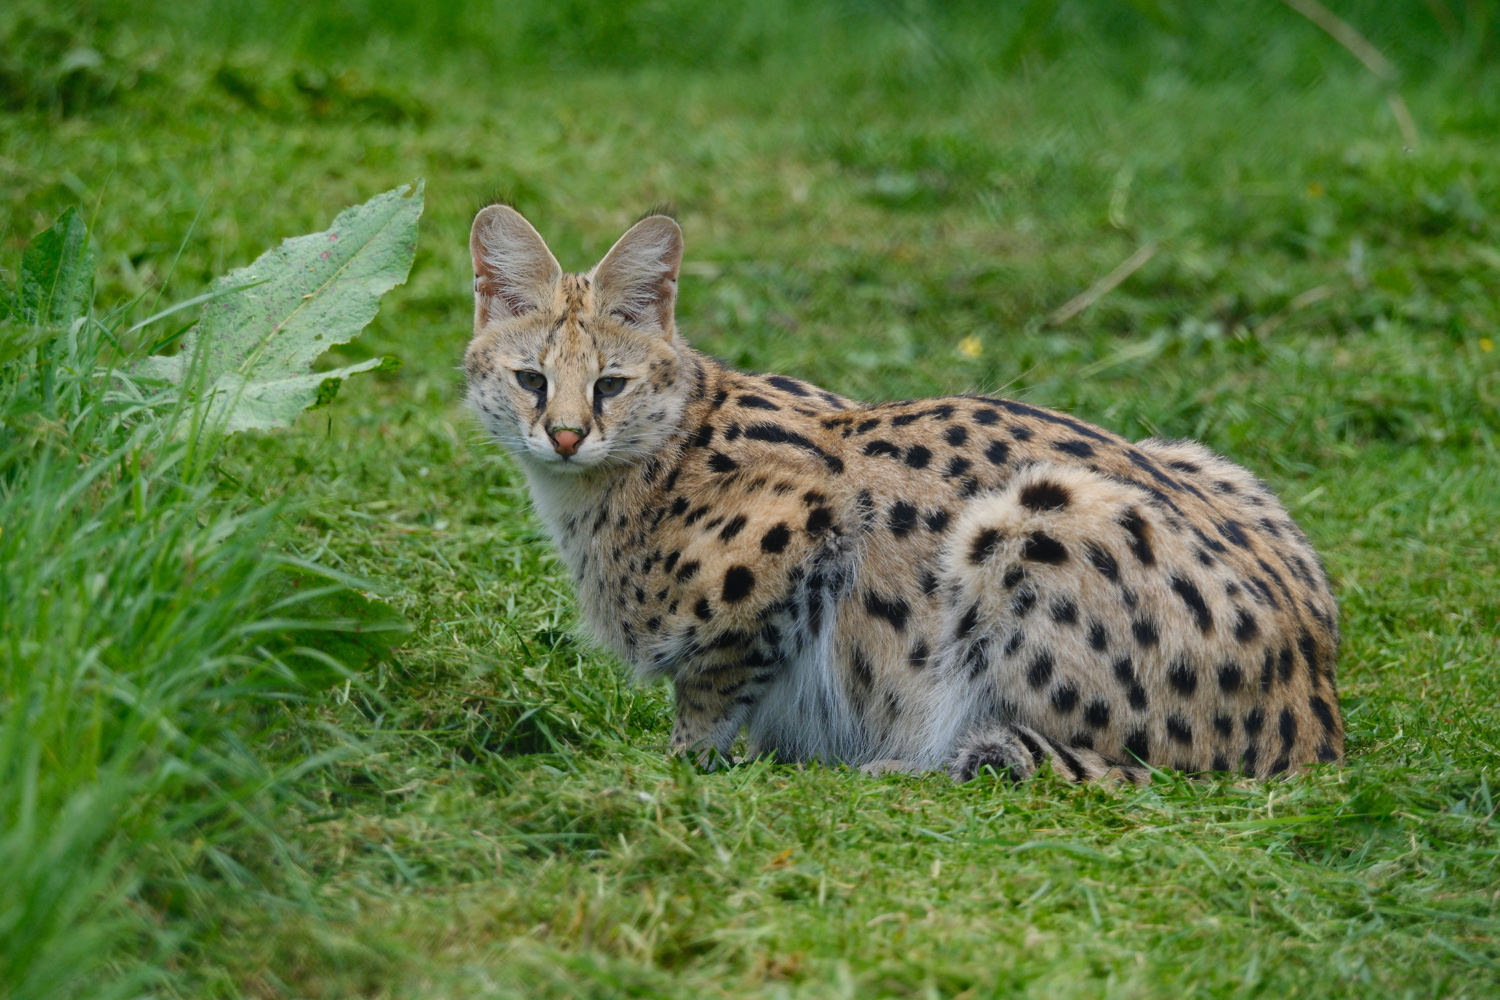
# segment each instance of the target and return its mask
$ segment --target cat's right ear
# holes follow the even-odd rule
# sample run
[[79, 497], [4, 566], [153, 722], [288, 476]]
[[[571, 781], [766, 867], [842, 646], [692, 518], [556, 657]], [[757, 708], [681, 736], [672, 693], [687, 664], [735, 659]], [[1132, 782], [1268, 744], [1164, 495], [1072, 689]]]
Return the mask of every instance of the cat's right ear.
[[514, 208], [496, 204], [482, 209], [474, 219], [470, 242], [475, 278], [475, 308], [476, 326], [488, 320], [502, 320], [547, 307], [552, 302], [553, 288], [563, 272], [536, 229]]

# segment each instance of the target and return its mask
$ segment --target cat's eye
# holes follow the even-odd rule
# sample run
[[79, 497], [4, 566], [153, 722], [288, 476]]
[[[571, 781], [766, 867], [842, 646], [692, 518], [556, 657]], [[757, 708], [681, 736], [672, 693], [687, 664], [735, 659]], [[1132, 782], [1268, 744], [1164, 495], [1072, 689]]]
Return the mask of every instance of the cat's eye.
[[547, 386], [547, 381], [544, 375], [535, 371], [523, 370], [516, 372], [518, 383], [523, 387], [531, 391], [544, 392]]
[[626, 378], [622, 376], [609, 376], [598, 379], [595, 385], [595, 392], [597, 396], [607, 397], [616, 395], [623, 390], [626, 383]]

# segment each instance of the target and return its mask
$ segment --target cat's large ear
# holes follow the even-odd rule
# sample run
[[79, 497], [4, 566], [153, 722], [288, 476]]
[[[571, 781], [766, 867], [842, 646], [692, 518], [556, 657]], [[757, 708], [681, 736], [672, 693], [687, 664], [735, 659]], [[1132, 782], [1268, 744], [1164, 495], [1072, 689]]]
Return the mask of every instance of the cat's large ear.
[[506, 319], [545, 307], [552, 302], [552, 289], [562, 274], [562, 270], [536, 229], [515, 209], [499, 204], [483, 208], [474, 219], [470, 242], [475, 278], [476, 326], [490, 319]]
[[675, 220], [666, 215], [653, 214], [637, 223], [619, 239], [590, 275], [599, 311], [614, 315], [632, 324], [660, 330], [670, 338], [674, 329], [674, 311], [679, 271], [683, 253], [683, 234]]

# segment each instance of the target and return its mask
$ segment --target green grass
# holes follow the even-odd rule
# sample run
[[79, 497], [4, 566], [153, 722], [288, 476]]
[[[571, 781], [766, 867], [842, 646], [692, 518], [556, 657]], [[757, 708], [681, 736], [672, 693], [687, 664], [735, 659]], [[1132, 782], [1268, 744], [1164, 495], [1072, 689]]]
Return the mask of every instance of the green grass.
[[[96, 831], [75, 843], [16, 840], [6, 868], [72, 877], [54, 938], [98, 943], [98, 978], [179, 997], [781, 997], [1492, 996], [1500, 986], [1500, 578], [1500, 171], [1500, 91], [1492, 4], [1335, 4], [1396, 61], [1420, 141], [1407, 147], [1381, 82], [1284, 5], [1034, 3], [990, 19], [977, 7], [764, 6], [718, 22], [690, 2], [615, 5], [599, 21], [568, 5], [423, 7], [240, 1], [218, 17], [191, 3], [153, 23], [100, 3], [66, 19], [35, 5], [1, 17], [0, 251], [9, 267], [22, 242], [72, 203], [95, 219], [101, 303], [185, 299], [283, 237], [322, 228], [338, 209], [422, 175], [429, 205], [412, 277], [340, 359], [389, 352], [406, 361], [279, 434], [236, 437], [162, 513], [190, 535], [221, 518], [252, 518], [251, 540], [375, 582], [418, 628], [401, 649], [347, 683], [278, 700], [225, 693], [171, 701], [255, 815], [231, 821], [201, 784], [144, 789], [131, 759], [92, 785], [43, 760], [37, 779], [115, 795]], [[1269, 785], [1162, 777], [1148, 790], [1074, 789], [1046, 776], [1019, 788], [758, 764], [705, 776], [665, 760], [670, 694], [636, 687], [578, 633], [569, 584], [532, 515], [519, 474], [465, 415], [456, 367], [470, 330], [466, 236], [473, 210], [498, 191], [514, 197], [570, 269], [587, 268], [649, 204], [674, 200], [689, 246], [678, 321], [693, 343], [738, 365], [792, 372], [853, 396], [892, 398], [983, 388], [1062, 408], [1127, 435], [1197, 436], [1273, 482], [1324, 555], [1344, 612], [1340, 679], [1349, 733], [1349, 766]], [[70, 674], [106, 636], [132, 636], [164, 664], [209, 663], [213, 640], [267, 588], [259, 563], [223, 564], [220, 589], [185, 583], [175, 536], [135, 528], [127, 490], [26, 530], [6, 506], [0, 544], [68, 553], [53, 571], [85, 596], [95, 564], [120, 575], [110, 600], [158, 595], [149, 628], [70, 602], [45, 652], [0, 652], [61, 692], [54, 712], [78, 711]], [[1045, 317], [1150, 242], [1156, 256], [1098, 304], [1055, 328]], [[77, 470], [19, 457], [13, 475], [67, 489]], [[6, 576], [6, 608], [58, 585]], [[7, 774], [0, 821], [13, 831], [18, 788]], [[217, 620], [216, 632], [184, 633], [171, 615]], [[61, 57], [86, 45], [100, 58], [65, 73]], [[89, 549], [89, 517], [117, 544]], [[241, 646], [226, 663], [266, 663]], [[9, 477], [0, 501], [25, 501]]]

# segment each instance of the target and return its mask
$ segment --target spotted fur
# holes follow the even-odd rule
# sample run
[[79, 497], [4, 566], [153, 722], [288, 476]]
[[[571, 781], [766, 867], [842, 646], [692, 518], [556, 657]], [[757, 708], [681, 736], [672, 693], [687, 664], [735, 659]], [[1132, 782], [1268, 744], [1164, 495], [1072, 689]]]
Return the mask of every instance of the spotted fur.
[[[1316, 553], [1269, 488], [1242, 468], [1192, 442], [1129, 441], [1065, 414], [1008, 399], [968, 396], [867, 405], [787, 376], [739, 373], [689, 348], [672, 317], [683, 242], [675, 221], [657, 214], [637, 223], [589, 274], [565, 275], [533, 228], [509, 207], [491, 206], [475, 220], [476, 327], [465, 361], [472, 403], [483, 425], [519, 458], [538, 510], [576, 581], [583, 615], [593, 633], [647, 678], [668, 676], [676, 689], [673, 748], [712, 765], [748, 727], [751, 753], [907, 771], [945, 769], [960, 780], [991, 771], [1020, 780], [1046, 761], [1076, 781], [1108, 775], [1142, 781], [1146, 765], [1192, 771], [1237, 770], [1260, 778], [1343, 757], [1343, 733], [1336, 690], [1337, 607]], [[576, 452], [565, 456], [551, 434], [561, 426], [583, 434]], [[544, 375], [544, 392], [521, 386], [518, 371]], [[626, 379], [618, 395], [603, 396], [604, 377]]]

